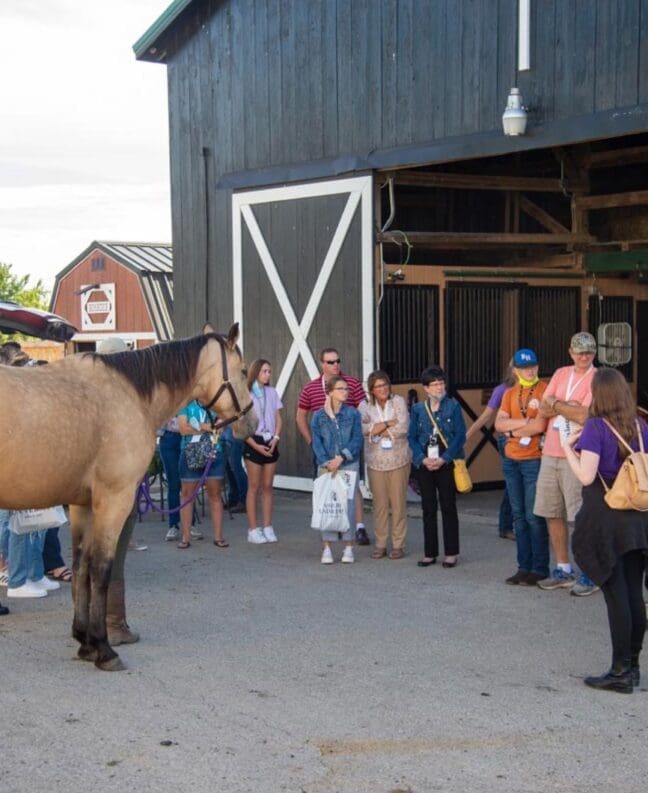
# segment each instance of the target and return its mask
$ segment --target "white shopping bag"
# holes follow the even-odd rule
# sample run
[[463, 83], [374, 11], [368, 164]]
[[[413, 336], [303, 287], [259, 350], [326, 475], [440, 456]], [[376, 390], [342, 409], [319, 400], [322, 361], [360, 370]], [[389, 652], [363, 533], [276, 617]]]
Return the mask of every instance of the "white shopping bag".
[[48, 508], [12, 511], [9, 521], [9, 530], [16, 534], [23, 534], [46, 529], [59, 527], [65, 523], [67, 519], [65, 512], [62, 506]]
[[347, 494], [347, 499], [353, 499], [355, 496], [355, 488], [357, 476], [357, 472], [353, 470], [338, 469], [336, 476], [341, 478], [344, 483]]
[[345, 532], [349, 530], [348, 510], [347, 503], [348, 497], [345, 479], [338, 474], [333, 476], [329, 471], [316, 479], [314, 483], [312, 500], [313, 508], [311, 528], [321, 531], [330, 531]]

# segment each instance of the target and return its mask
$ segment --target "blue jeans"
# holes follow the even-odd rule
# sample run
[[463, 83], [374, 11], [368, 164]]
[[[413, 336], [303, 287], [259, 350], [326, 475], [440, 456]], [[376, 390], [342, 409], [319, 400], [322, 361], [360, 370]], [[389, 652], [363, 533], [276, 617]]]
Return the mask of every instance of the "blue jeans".
[[[165, 430], [159, 440], [159, 450], [167, 482], [167, 504], [169, 510], [177, 509], [180, 504], [180, 486], [179, 463], [182, 436], [176, 432]], [[180, 521], [180, 515], [177, 511], [169, 514], [168, 521], [169, 528], [175, 527], [179, 529]]]
[[[513, 516], [507, 487], [505, 486], [499, 509], [498, 532], [500, 537], [504, 537], [508, 533], [513, 532]], [[503, 461], [506, 459], [504, 453], [504, 448], [508, 439], [505, 435], [499, 434], [497, 439], [498, 449]]]
[[540, 466], [540, 459], [518, 461], [506, 458], [502, 464], [512, 510], [514, 527], [516, 535], [518, 569], [547, 577], [549, 573], [549, 548], [548, 533], [545, 519], [537, 516], [533, 512], [536, 489], [536, 483]]
[[0, 510], [0, 553], [8, 564], [8, 587], [15, 588], [22, 586], [28, 578], [32, 580], [41, 580], [45, 573], [43, 551], [47, 530], [18, 535], [9, 530], [9, 519], [11, 512], [7, 510]]
[[0, 554], [6, 562], [8, 558], [9, 530], [8, 524], [9, 524], [10, 511], [6, 510], [0, 509]]
[[242, 463], [243, 445], [243, 441], [235, 438], [231, 435], [226, 433], [223, 437], [226, 468], [230, 490], [229, 497], [230, 503], [245, 503], [247, 494], [248, 484], [247, 475]]
[[22, 586], [29, 579], [35, 581], [42, 579], [44, 575], [43, 552], [46, 530], [42, 530], [19, 535], [9, 531], [8, 588], [16, 588]]
[[46, 530], [43, 552], [43, 562], [45, 571], [49, 572], [66, 566], [61, 553], [61, 547], [59, 537], [59, 528], [51, 528]]

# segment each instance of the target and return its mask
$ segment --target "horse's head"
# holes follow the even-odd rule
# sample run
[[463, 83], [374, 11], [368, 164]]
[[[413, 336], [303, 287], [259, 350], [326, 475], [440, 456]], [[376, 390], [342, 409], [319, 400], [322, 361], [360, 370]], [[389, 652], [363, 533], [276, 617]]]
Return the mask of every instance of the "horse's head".
[[205, 375], [198, 383], [202, 393], [197, 397], [200, 403], [214, 410], [218, 415], [220, 422], [231, 422], [235, 437], [243, 439], [253, 434], [257, 424], [257, 420], [252, 404], [247, 382], [247, 374], [237, 342], [239, 335], [238, 323], [233, 324], [226, 337], [216, 333], [209, 323], [203, 327], [203, 333], [211, 337], [205, 347], [205, 353], [210, 359]]

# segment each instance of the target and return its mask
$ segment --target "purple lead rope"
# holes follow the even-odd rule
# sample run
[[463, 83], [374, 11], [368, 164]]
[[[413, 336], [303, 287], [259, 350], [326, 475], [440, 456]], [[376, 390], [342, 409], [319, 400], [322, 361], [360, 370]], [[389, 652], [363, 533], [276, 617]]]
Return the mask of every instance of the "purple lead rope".
[[210, 458], [206, 464], [199, 480], [194, 490], [188, 499], [176, 508], [168, 510], [157, 507], [153, 501], [150, 491], [150, 486], [146, 475], [138, 486], [137, 497], [138, 512], [140, 519], [150, 509], [158, 513], [165, 515], [170, 515], [178, 512], [185, 507], [191, 504], [197, 497], [206, 480], [209, 469], [214, 458]]

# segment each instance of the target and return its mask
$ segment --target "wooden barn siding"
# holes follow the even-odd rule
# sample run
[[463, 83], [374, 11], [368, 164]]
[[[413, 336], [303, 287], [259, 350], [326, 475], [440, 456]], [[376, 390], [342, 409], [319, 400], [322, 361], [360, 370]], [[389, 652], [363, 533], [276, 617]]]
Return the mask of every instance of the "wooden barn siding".
[[[139, 277], [125, 267], [104, 254], [93, 251], [68, 274], [60, 282], [52, 312], [64, 317], [84, 334], [93, 331], [81, 329], [81, 297], [73, 293], [85, 285], [100, 283], [115, 283], [116, 325], [115, 332], [121, 333], [132, 332], [155, 332], [143, 295]], [[101, 254], [105, 260], [105, 270], [91, 271], [91, 260]]]
[[211, 0], [194, 6], [173, 31], [174, 41], [168, 67], [174, 253], [176, 273], [175, 321], [178, 335], [191, 334], [208, 317], [223, 329], [231, 320], [231, 269], [230, 196], [226, 191], [210, 192], [210, 264], [208, 293], [205, 275], [205, 203], [202, 148], [210, 148], [209, 184], [213, 186], [224, 173], [312, 161], [498, 128], [508, 90], [517, 80], [536, 124], [648, 101], [648, 0], [545, 0], [533, 3], [531, 70], [516, 77], [517, 0]]

